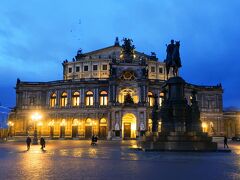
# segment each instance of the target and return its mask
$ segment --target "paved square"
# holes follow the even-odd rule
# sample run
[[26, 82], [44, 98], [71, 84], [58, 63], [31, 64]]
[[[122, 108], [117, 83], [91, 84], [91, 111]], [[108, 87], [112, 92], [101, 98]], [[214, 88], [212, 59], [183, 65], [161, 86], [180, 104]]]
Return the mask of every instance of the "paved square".
[[26, 147], [24, 143], [20, 142], [9, 142], [0, 144], [0, 180], [32, 179], [36, 180], [41, 179], [113, 179], [183, 179], [240, 179], [240, 143], [229, 143], [233, 153], [187, 153], [165, 152], [143, 152], [130, 149], [129, 147], [135, 145], [137, 141], [100, 141], [97, 146], [90, 146], [90, 141], [67, 140], [63, 141], [59, 140], [47, 141], [46, 151], [42, 151], [39, 145], [33, 145], [29, 151], [26, 151]]

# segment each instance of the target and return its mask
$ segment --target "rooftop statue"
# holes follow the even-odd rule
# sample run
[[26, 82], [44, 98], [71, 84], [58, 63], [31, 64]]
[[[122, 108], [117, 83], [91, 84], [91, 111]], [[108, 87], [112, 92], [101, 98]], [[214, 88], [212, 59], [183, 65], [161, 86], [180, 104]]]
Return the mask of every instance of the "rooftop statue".
[[133, 60], [134, 56], [134, 51], [135, 47], [136, 46], [132, 45], [133, 40], [132, 42], [132, 39], [127, 38], [123, 38], [123, 46], [122, 44], [123, 52], [122, 50], [123, 59], [127, 62], [131, 62]]
[[167, 56], [165, 60], [166, 65], [167, 77], [168, 78], [169, 71], [172, 66], [173, 70], [173, 75], [176, 76], [178, 75], [178, 69], [182, 66], [181, 64], [181, 60], [179, 51], [180, 45], [180, 41], [176, 41], [174, 44], [174, 40], [171, 40], [171, 43], [167, 45]]

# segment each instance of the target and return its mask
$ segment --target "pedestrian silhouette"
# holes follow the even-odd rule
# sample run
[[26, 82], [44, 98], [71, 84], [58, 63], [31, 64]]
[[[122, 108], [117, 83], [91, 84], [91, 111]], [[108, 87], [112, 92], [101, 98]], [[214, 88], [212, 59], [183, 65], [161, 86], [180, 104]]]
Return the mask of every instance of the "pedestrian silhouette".
[[91, 140], [92, 140], [91, 145], [96, 145], [95, 142], [95, 136], [93, 134]]
[[41, 149], [44, 150], [45, 146], [45, 140], [42, 136], [40, 139], [40, 141]]
[[96, 145], [97, 145], [98, 138], [96, 134], [94, 137], [95, 146]]
[[228, 141], [226, 136], [224, 136], [224, 149], [225, 147], [229, 148], [228, 145]]
[[28, 136], [26, 140], [27, 147], [27, 151], [30, 150], [31, 140], [32, 139]]

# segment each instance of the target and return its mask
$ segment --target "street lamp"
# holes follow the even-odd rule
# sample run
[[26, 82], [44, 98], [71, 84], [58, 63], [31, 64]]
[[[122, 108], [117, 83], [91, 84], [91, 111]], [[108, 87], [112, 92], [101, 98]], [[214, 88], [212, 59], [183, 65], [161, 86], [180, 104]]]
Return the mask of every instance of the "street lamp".
[[14, 125], [15, 124], [11, 121], [10, 121], [7, 123], [8, 127], [8, 136], [12, 136], [12, 128]]
[[34, 122], [34, 134], [33, 143], [31, 143], [37, 145], [38, 143], [37, 131], [36, 126], [36, 122], [40, 120], [41, 118], [42, 120], [42, 115], [36, 112], [37, 113], [32, 114], [31, 118]]

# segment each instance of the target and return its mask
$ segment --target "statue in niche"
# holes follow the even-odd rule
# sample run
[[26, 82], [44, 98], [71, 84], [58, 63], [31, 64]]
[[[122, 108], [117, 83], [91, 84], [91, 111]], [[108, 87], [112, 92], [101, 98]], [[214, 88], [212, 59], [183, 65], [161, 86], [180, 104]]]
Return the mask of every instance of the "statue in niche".
[[124, 99], [124, 103], [127, 104], [134, 104], [133, 98], [131, 97], [130, 93], [127, 93], [127, 94]]

